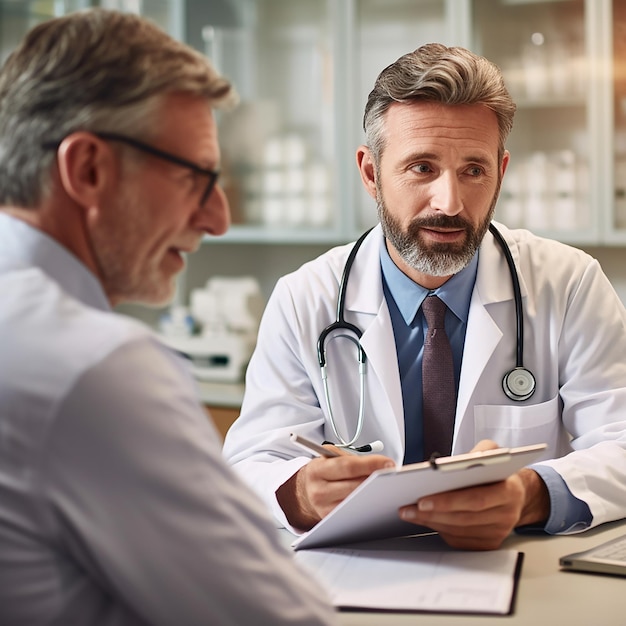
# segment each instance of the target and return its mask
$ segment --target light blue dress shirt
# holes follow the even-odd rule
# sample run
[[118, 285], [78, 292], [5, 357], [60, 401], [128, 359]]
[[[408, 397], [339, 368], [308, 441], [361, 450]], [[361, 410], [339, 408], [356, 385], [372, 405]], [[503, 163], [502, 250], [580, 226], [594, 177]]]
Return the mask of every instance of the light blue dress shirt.
[[[447, 304], [445, 324], [453, 354], [457, 395], [470, 302], [478, 267], [478, 252], [468, 266], [448, 280], [438, 289], [431, 291], [415, 283], [398, 268], [392, 260], [385, 246], [381, 246], [380, 256], [383, 279], [383, 290], [389, 309], [396, 343], [405, 419], [405, 464], [423, 460], [422, 375], [421, 371], [424, 342], [424, 330], [427, 326], [421, 308], [422, 301], [432, 292]], [[546, 466], [532, 466], [548, 487], [551, 504], [551, 515], [544, 527], [524, 527], [528, 531], [543, 530], [553, 535], [560, 532], [584, 529], [590, 525], [592, 518], [588, 505], [572, 495], [564, 481], [554, 469]]]

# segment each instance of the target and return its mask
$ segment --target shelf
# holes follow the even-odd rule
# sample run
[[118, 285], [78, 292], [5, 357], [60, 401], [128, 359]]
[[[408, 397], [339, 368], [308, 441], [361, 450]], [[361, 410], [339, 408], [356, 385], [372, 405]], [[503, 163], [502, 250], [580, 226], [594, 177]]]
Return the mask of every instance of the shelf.
[[571, 96], [564, 96], [559, 98], [547, 96], [544, 98], [531, 99], [527, 98], [514, 98], [518, 109], [548, 109], [565, 108], [569, 109], [574, 108], [584, 108], [588, 105], [584, 97], [576, 94]]
[[205, 236], [202, 243], [209, 244], [250, 243], [273, 244], [336, 244], [351, 241], [351, 236], [341, 236], [336, 230], [328, 229], [309, 229], [262, 226], [232, 225], [224, 236], [216, 237]]

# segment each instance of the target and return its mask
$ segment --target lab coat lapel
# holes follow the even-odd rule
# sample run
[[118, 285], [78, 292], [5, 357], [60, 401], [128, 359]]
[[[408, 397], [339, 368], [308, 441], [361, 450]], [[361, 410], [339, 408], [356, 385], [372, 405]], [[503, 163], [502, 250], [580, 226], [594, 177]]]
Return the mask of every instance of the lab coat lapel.
[[[346, 308], [363, 330], [361, 342], [367, 356], [368, 395], [372, 404], [372, 414], [367, 418], [379, 422], [381, 431], [386, 435], [386, 455], [390, 452], [389, 448], [396, 448], [402, 450], [404, 435], [404, 423], [401, 388], [395, 348], [395, 341], [389, 311], [383, 294], [380, 261], [380, 247], [383, 243], [382, 233], [378, 225], [364, 242], [356, 258], [348, 283], [346, 295]], [[394, 416], [396, 426], [392, 434], [389, 424], [390, 415]]]
[[473, 393], [491, 357], [502, 337], [502, 332], [489, 314], [485, 305], [481, 300], [478, 289], [474, 289], [471, 300], [459, 385], [455, 424], [455, 434], [459, 431], [463, 419], [466, 414]]
[[[480, 248], [478, 269], [475, 286], [471, 298], [459, 385], [455, 425], [455, 441], [452, 452], [466, 451], [467, 442], [459, 442], [457, 437], [462, 431], [465, 420], [473, 422], [472, 396], [479, 385], [499, 343], [502, 339], [503, 332], [491, 315], [489, 309], [494, 304], [514, 299], [511, 277], [505, 258], [493, 236], [488, 231]], [[490, 368], [488, 373], [489, 379], [485, 384], [496, 385], [502, 384], [500, 380], [493, 380], [493, 373]], [[511, 246], [511, 252], [517, 264], [517, 247]], [[520, 278], [522, 297], [526, 292], [525, 286]], [[499, 229], [506, 238], [506, 229], [498, 225]]]

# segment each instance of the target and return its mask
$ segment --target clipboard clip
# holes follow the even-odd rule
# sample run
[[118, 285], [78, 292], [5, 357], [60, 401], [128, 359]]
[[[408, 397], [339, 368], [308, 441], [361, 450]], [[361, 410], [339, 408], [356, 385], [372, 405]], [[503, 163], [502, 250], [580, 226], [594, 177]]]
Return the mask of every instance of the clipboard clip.
[[444, 456], [436, 452], [432, 454], [428, 460], [431, 469], [441, 471], [455, 471], [469, 469], [486, 465], [490, 465], [508, 461], [511, 457], [511, 448], [497, 448], [488, 450], [467, 453], [454, 456]]
[[432, 469], [436, 470], [440, 468], [439, 467], [436, 461], [437, 459], [442, 457], [442, 455], [441, 454], [437, 452], [433, 452], [428, 460], [429, 463]]

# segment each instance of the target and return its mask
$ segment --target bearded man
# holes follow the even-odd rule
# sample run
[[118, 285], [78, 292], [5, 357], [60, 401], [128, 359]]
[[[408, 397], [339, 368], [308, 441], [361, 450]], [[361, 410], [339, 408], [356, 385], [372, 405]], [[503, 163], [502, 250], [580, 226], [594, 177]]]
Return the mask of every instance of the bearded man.
[[[277, 521], [297, 534], [313, 527], [376, 469], [428, 459], [434, 451], [444, 455], [546, 442], [547, 448], [540, 461], [497, 483], [433, 495], [405, 505], [397, 512], [403, 520], [436, 530], [450, 546], [468, 549], [497, 549], [513, 530], [528, 526], [551, 534], [577, 532], [626, 515], [626, 312], [596, 260], [579, 250], [492, 222], [498, 194], [510, 157], [504, 145], [512, 126], [515, 107], [496, 65], [466, 50], [431, 43], [405, 55], [381, 72], [367, 101], [364, 118], [365, 142], [355, 153], [364, 188], [377, 203], [380, 224], [355, 244], [336, 247], [278, 282], [265, 311], [254, 356], [248, 368], [242, 412], [225, 439], [225, 456], [272, 510]], [[312, 459], [289, 441], [290, 431], [321, 443], [327, 439], [344, 448], [385, 453]], [[429, 343], [436, 334], [444, 344], [431, 358]]]

